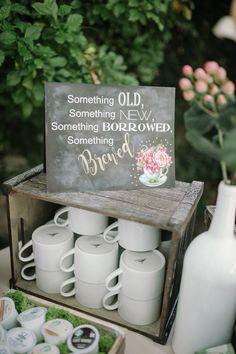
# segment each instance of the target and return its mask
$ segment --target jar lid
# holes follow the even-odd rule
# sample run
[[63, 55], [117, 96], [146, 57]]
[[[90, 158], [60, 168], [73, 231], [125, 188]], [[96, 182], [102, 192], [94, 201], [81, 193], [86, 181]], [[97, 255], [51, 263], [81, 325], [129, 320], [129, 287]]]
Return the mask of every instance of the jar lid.
[[47, 310], [43, 307], [34, 307], [32, 308], [27, 310], [20, 313], [17, 317], [18, 322], [25, 322], [34, 320], [41, 317], [45, 315]]
[[32, 235], [33, 240], [37, 243], [48, 245], [62, 244], [68, 241], [68, 239], [73, 237], [73, 233], [69, 228], [65, 227], [58, 226], [54, 224], [46, 224], [48, 225], [43, 225], [34, 230], [33, 234]]
[[37, 340], [36, 336], [32, 330], [22, 327], [17, 327], [8, 331], [6, 338], [6, 343], [10, 350], [15, 353], [25, 353], [31, 351], [36, 344]]
[[15, 312], [16, 312], [14, 301], [11, 298], [7, 297], [1, 297], [0, 300], [1, 307], [0, 305], [1, 310], [0, 323], [0, 324], [4, 325], [4, 322]]
[[31, 352], [28, 354], [59, 354], [60, 352], [57, 346], [53, 344], [45, 343], [44, 342], [35, 346]]
[[48, 321], [43, 325], [42, 329], [42, 333], [48, 335], [46, 336], [59, 337], [68, 337], [71, 333], [73, 329], [73, 328], [72, 324], [68, 321], [63, 319], [54, 319], [49, 321]]
[[107, 242], [103, 239], [102, 235], [99, 235], [95, 236], [82, 236], [77, 239], [76, 243], [76, 247], [77, 247], [82, 251], [86, 253], [92, 254], [99, 255], [110, 253], [118, 249], [118, 244], [117, 242], [112, 244]]
[[11, 354], [11, 352], [9, 348], [5, 345], [0, 345], [0, 354]]
[[98, 351], [98, 347], [100, 336], [98, 331], [97, 328], [91, 325], [82, 325], [75, 328], [71, 336], [68, 338], [67, 343], [68, 348], [74, 353], [83, 354], [95, 353]]
[[144, 252], [137, 252], [125, 250], [123, 253], [121, 258], [125, 266], [133, 270], [140, 272], [147, 273], [159, 271], [165, 264], [165, 259], [163, 255], [158, 251], [157, 250]]

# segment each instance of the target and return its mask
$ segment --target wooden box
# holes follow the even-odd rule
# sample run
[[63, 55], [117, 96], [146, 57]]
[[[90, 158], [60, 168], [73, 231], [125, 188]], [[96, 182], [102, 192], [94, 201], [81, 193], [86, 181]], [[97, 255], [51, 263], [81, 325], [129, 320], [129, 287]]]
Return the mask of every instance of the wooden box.
[[[155, 188], [127, 191], [100, 191], [81, 193], [71, 193], [49, 194], [46, 188], [46, 178], [41, 165], [4, 183], [3, 188], [7, 197], [8, 205], [8, 215], [11, 251], [12, 279], [12, 287], [22, 290], [27, 293], [49, 300], [112, 322], [145, 335], [162, 344], [166, 342], [174, 317], [180, 282], [183, 258], [186, 249], [192, 239], [197, 205], [203, 190], [203, 183], [195, 181], [191, 183], [177, 182], [174, 188]], [[104, 309], [89, 309], [82, 306], [73, 298], [65, 298], [58, 294], [52, 295], [44, 293], [38, 289], [33, 281], [26, 281], [21, 278], [20, 271], [22, 265], [18, 258], [18, 242], [26, 243], [30, 239], [34, 229], [53, 218], [55, 212], [62, 204], [98, 212], [113, 218], [121, 218], [152, 225], [162, 230], [162, 239], [171, 238], [170, 247], [166, 270], [161, 316], [158, 321], [149, 325], [141, 326], [132, 325], [122, 320], [116, 311], [108, 311]]]

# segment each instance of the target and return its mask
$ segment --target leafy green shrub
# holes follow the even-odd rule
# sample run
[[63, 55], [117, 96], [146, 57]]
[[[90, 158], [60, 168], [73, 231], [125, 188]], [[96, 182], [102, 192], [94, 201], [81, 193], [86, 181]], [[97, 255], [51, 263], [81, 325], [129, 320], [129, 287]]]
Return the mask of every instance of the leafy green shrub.
[[42, 145], [44, 96], [44, 81], [122, 84], [135, 85], [139, 83], [149, 84], [153, 82], [158, 68], [163, 60], [164, 49], [171, 36], [172, 29], [176, 21], [185, 21], [190, 15], [189, 5], [190, 1], [152, 0], [109, 0], [71, 1], [66, 3], [60, 0], [45, 0], [41, 2], [32, 2], [28, 0], [20, 0], [12, 2], [8, 0], [2, 0], [0, 10], [0, 71], [2, 79], [0, 83], [0, 105], [2, 113], [0, 136], [0, 152], [15, 152], [26, 153], [29, 160], [34, 154], [29, 151], [38, 153]]

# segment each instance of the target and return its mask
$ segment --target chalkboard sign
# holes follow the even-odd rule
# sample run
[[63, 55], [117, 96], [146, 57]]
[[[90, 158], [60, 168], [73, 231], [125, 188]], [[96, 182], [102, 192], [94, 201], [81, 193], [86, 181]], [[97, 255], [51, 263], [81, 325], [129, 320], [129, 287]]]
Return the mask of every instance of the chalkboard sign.
[[64, 192], [98, 190], [113, 190], [164, 187], [173, 187], [175, 180], [174, 147], [174, 121], [175, 89], [162, 87], [130, 86], [117, 86], [82, 84], [56, 83], [46, 83], [45, 87], [46, 133], [46, 164], [48, 192]]

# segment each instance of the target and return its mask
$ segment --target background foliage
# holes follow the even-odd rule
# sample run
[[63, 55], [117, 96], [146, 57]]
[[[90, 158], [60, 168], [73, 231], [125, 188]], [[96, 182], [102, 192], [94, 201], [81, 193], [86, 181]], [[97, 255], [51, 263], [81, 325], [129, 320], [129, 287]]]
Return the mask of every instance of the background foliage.
[[[229, 13], [230, 1], [164, 0], [75, 0], [66, 2], [59, 0], [46, 0], [38, 2], [26, 0], [11, 1], [7, 0], [0, 0], [0, 107], [1, 111], [0, 126], [0, 179], [2, 180], [42, 161], [44, 106], [44, 81], [61, 81], [72, 82], [170, 86], [177, 87], [176, 96], [176, 171], [177, 179], [186, 181], [199, 180], [207, 181], [203, 204], [214, 203], [216, 187], [220, 178], [218, 164], [213, 161], [209, 167], [209, 159], [193, 150], [185, 138], [183, 115], [188, 106], [181, 97], [177, 82], [181, 76], [181, 67], [187, 63], [194, 67], [201, 66], [206, 60], [216, 60], [227, 69], [229, 77], [235, 82], [236, 76], [234, 61], [235, 42], [225, 39], [221, 40], [213, 36], [212, 28], [219, 18]], [[11, 156], [16, 156], [23, 164], [15, 163]]]

